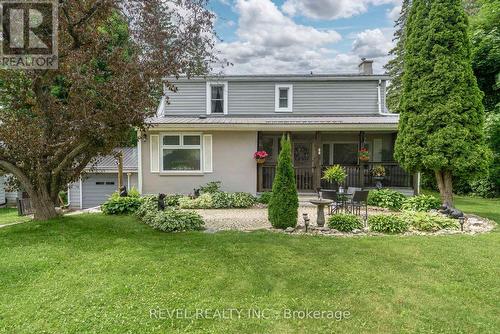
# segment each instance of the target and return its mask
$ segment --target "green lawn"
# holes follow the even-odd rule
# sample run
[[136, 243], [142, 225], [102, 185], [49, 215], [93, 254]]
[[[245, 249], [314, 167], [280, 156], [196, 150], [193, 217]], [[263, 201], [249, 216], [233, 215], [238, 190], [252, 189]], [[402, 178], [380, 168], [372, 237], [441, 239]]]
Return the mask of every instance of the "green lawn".
[[[166, 234], [154, 231], [129, 217], [107, 217], [100, 215], [86, 215], [66, 218], [44, 223], [33, 222], [0, 229], [0, 332], [7, 333], [331, 333], [498, 333], [500, 329], [499, 309], [500, 281], [499, 232], [476, 236], [336, 238], [280, 235], [265, 232], [247, 233], [232, 232], [213, 234], [196, 233]], [[167, 310], [186, 309], [194, 314], [197, 309], [220, 310], [224, 309], [259, 310], [264, 317], [260, 319], [242, 313], [241, 319], [169, 319]], [[285, 319], [282, 313], [286, 310], [348, 311], [348, 319], [338, 321], [330, 319]], [[151, 309], [162, 310], [164, 319], [150, 318]], [[499, 207], [492, 206], [488, 209], [498, 213]]]
[[24, 217], [19, 217], [18, 214], [17, 209], [9, 208], [0, 208], [0, 225], [2, 225], [14, 223], [19, 222], [28, 221], [28, 218]]

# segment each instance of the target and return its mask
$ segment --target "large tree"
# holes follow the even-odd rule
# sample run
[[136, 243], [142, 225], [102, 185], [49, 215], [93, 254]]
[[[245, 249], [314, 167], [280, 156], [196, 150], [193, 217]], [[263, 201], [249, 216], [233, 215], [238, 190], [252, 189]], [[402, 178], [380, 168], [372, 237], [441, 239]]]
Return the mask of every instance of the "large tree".
[[482, 94], [473, 73], [471, 63], [471, 47], [469, 37], [467, 33], [468, 21], [460, 0], [414, 0], [407, 23], [404, 62], [404, 73], [402, 86], [400, 131], [396, 143], [395, 156], [404, 167], [411, 171], [430, 170], [434, 172], [441, 196], [443, 204], [453, 207], [453, 189], [452, 182], [454, 177], [484, 172], [489, 159], [484, 137], [484, 109], [482, 103]]
[[[147, 117], [153, 115], [163, 89], [163, 80], [167, 77], [204, 72], [213, 60], [213, 14], [206, 9], [206, 0], [61, 0], [59, 11], [59, 66], [57, 70], [18, 70], [0, 69], [0, 168], [14, 175], [31, 198], [35, 211], [35, 218], [44, 220], [57, 216], [54, 206], [59, 191], [66, 188], [67, 184], [77, 180], [82, 170], [98, 156], [108, 154], [128, 136], [131, 127], [144, 128]], [[170, 83], [166, 84], [171, 90], [176, 88]]]
[[390, 111], [394, 113], [399, 113], [399, 108], [402, 90], [401, 88], [402, 84], [405, 44], [405, 29], [408, 16], [411, 6], [412, 0], [403, 0], [402, 7], [399, 18], [395, 21], [395, 31], [393, 41], [397, 43], [394, 48], [389, 52], [389, 56], [393, 57], [384, 67], [388, 75], [391, 75], [391, 82], [387, 89], [387, 105]]

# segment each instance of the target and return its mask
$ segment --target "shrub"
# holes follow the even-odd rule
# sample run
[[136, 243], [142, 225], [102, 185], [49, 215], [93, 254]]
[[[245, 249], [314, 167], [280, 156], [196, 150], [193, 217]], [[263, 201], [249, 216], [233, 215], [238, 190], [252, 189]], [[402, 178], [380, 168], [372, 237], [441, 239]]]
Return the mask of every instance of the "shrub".
[[118, 193], [114, 193], [105, 203], [101, 205], [101, 209], [104, 214], [109, 215], [132, 214], [136, 212], [139, 208], [142, 202], [141, 198], [135, 197], [120, 197]]
[[269, 204], [270, 201], [272, 196], [272, 192], [267, 192], [263, 193], [258, 197], [257, 202], [261, 203], [262, 204]]
[[151, 227], [157, 230], [168, 232], [194, 231], [202, 229], [204, 225], [204, 221], [200, 215], [192, 211], [184, 211], [172, 209], [162, 211], [158, 211], [153, 215], [144, 216], [151, 220], [147, 222]]
[[184, 197], [185, 197], [184, 195], [176, 194], [169, 194], [171, 195], [166, 195], [166, 196], [164, 200], [165, 206], [170, 207], [178, 207], [179, 205], [179, 200]]
[[203, 193], [208, 194], [213, 194], [219, 192], [220, 192], [221, 187], [222, 183], [219, 181], [215, 181], [217, 182], [210, 182], [205, 185], [200, 187], [199, 191], [203, 194]]
[[230, 195], [231, 203], [231, 207], [238, 208], [249, 208], [253, 206], [256, 202], [256, 200], [254, 196], [248, 193], [238, 192], [239, 193], [234, 193]]
[[402, 206], [403, 210], [413, 211], [417, 211], [422, 212], [429, 211], [432, 209], [438, 209], [441, 205], [441, 201], [437, 198], [433, 196], [427, 195], [418, 195], [420, 196], [410, 197], [406, 198]]
[[141, 196], [141, 195], [138, 190], [134, 187], [132, 187], [128, 192], [128, 196], [131, 197], [140, 198]]
[[368, 201], [368, 205], [374, 206], [396, 210], [400, 210], [404, 201], [407, 197], [399, 192], [386, 189], [371, 191], [369, 195]]
[[392, 234], [397, 233], [403, 233], [409, 229], [409, 223], [402, 218], [396, 215], [376, 215], [368, 217], [368, 223], [372, 231], [384, 233], [390, 233]]
[[409, 222], [413, 228], [420, 231], [433, 232], [445, 229], [457, 229], [458, 225], [456, 221], [452, 219], [444, 217], [436, 213], [414, 212], [408, 212], [403, 215], [403, 219]]
[[149, 195], [142, 198], [142, 203], [135, 213], [136, 216], [140, 219], [141, 219], [149, 213], [158, 211], [158, 196], [154, 195]]
[[362, 229], [363, 225], [359, 217], [354, 215], [346, 214], [335, 214], [330, 217], [328, 221], [328, 226], [333, 229], [344, 232], [350, 232], [356, 229]]
[[343, 182], [346, 178], [347, 176], [346, 172], [343, 167], [342, 168], [339, 164], [334, 166], [330, 167], [323, 173], [323, 177], [322, 179], [327, 181], [331, 183], [335, 183], [333, 182], [339, 183]]
[[213, 208], [218, 209], [230, 208], [232, 205], [232, 198], [230, 194], [225, 192], [217, 192], [212, 194], [213, 206]]
[[472, 181], [470, 185], [471, 187], [472, 194], [473, 196], [477, 196], [485, 198], [493, 198], [497, 196], [497, 191], [495, 186], [494, 181], [487, 177], [485, 178], [484, 178]]
[[213, 208], [213, 202], [212, 195], [208, 193], [204, 193], [199, 197], [195, 199], [192, 199], [188, 197], [183, 197], [178, 200], [179, 202], [179, 207], [183, 209], [208, 209]]
[[269, 203], [268, 211], [269, 219], [273, 227], [278, 228], [285, 229], [288, 227], [296, 227], [297, 223], [299, 202], [294, 169], [292, 162], [291, 144], [290, 139], [283, 136], [281, 140], [281, 146], [282, 148], [279, 156], [277, 168], [272, 190], [273, 194]]

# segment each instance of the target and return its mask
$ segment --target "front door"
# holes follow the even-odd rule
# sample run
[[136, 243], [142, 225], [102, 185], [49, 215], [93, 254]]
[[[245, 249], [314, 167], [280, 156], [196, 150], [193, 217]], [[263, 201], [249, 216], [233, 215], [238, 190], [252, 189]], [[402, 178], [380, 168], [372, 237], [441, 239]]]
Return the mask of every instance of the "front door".
[[313, 165], [312, 148], [313, 146], [311, 141], [293, 141], [293, 154], [295, 171], [296, 177], [297, 187], [299, 191], [310, 191], [314, 190], [314, 184], [313, 179], [314, 175], [313, 170]]

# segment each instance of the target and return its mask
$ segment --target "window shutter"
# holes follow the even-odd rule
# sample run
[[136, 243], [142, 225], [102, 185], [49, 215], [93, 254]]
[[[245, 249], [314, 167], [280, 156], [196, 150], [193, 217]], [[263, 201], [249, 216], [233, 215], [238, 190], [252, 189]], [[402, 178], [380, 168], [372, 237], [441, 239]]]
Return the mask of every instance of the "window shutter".
[[150, 162], [151, 172], [154, 173], [159, 173], [160, 171], [160, 165], [159, 161], [160, 153], [160, 136], [158, 135], [150, 135]]
[[203, 171], [208, 173], [212, 173], [213, 171], [213, 155], [212, 151], [213, 141], [212, 135], [203, 135]]

